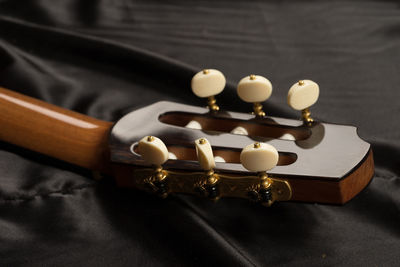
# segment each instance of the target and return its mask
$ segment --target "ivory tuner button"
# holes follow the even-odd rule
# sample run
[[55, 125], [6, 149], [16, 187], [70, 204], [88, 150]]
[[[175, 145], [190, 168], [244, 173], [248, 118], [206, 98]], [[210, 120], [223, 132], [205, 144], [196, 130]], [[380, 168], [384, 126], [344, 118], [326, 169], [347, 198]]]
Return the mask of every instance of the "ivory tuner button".
[[271, 145], [264, 143], [257, 143], [246, 146], [243, 150], [240, 155], [240, 160], [242, 164], [247, 170], [255, 172], [264, 172], [273, 168], [277, 165], [279, 157], [277, 150]]
[[168, 150], [164, 143], [158, 138], [153, 136], [146, 136], [139, 141], [139, 153], [142, 157], [144, 160], [146, 164], [159, 166], [166, 162], [168, 160], [169, 156]]
[[309, 80], [303, 80], [296, 83], [290, 88], [288, 93], [287, 100], [289, 106], [296, 110], [303, 110], [315, 104], [318, 99], [319, 95], [319, 88], [318, 84], [313, 81]]
[[215, 162], [211, 146], [208, 140], [204, 138], [200, 138], [200, 139], [195, 140], [196, 152], [197, 157], [200, 165], [203, 170], [210, 170], [214, 168], [215, 168]]
[[271, 96], [272, 92], [272, 85], [270, 81], [263, 76], [255, 75], [251, 75], [241, 79], [238, 85], [237, 90], [238, 96], [244, 101], [250, 103], [257, 103], [262, 102], [266, 100]]
[[224, 75], [219, 71], [215, 69], [206, 69], [208, 70], [201, 71], [194, 75], [191, 81], [191, 87], [194, 94], [199, 97], [204, 98], [213, 96], [218, 94], [222, 92], [226, 84], [226, 80]]

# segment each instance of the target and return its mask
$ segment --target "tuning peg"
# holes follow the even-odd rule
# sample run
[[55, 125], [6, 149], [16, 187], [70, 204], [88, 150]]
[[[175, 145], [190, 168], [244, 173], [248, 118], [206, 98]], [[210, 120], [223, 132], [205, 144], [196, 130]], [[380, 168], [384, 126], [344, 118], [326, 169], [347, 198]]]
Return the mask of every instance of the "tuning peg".
[[266, 100], [271, 96], [272, 90], [272, 85], [269, 80], [262, 76], [252, 74], [241, 79], [239, 83], [237, 88], [237, 92], [240, 98], [244, 101], [249, 103], [253, 103], [253, 107], [254, 113], [257, 117], [264, 117], [265, 113], [262, 109], [262, 102]]
[[271, 190], [273, 181], [269, 178], [266, 172], [267, 171], [275, 167], [278, 163], [279, 155], [276, 149], [271, 145], [264, 143], [260, 143], [256, 142], [256, 143], [246, 146], [242, 151], [240, 155], [240, 160], [243, 166], [250, 171], [257, 172], [260, 179], [260, 182], [258, 186], [248, 191], [248, 195], [252, 200], [257, 201], [261, 201], [264, 205], [269, 206], [273, 203], [272, 194], [272, 190]]
[[215, 163], [213, 154], [211, 146], [207, 139], [203, 138], [200, 138], [195, 141], [196, 150], [196, 154], [200, 165], [202, 169], [207, 171], [211, 170], [215, 167]]
[[217, 185], [219, 178], [214, 172], [215, 165], [215, 161], [212, 150], [211, 146], [208, 140], [204, 138], [199, 139], [195, 140], [196, 153], [199, 163], [201, 167], [206, 173], [206, 180], [201, 182], [197, 187], [200, 192], [208, 197], [213, 200], [217, 200], [219, 194]]
[[152, 176], [147, 178], [144, 182], [156, 193], [160, 196], [164, 198], [168, 195], [168, 189], [166, 184], [167, 172], [163, 169], [161, 165], [167, 161], [169, 157], [169, 153], [167, 148], [163, 142], [159, 138], [152, 136], [146, 136], [140, 140], [138, 145], [139, 153], [142, 157], [145, 163], [151, 165], [155, 168], [155, 172]]
[[164, 162], [168, 160], [168, 150], [164, 143], [158, 138], [153, 136], [146, 136], [139, 141], [139, 153], [142, 157], [146, 164], [157, 166], [161, 166]]
[[318, 84], [313, 81], [309, 80], [301, 80], [296, 83], [290, 88], [288, 93], [287, 100], [289, 106], [296, 110], [302, 110], [302, 117], [303, 121], [307, 124], [312, 124], [313, 120], [310, 115], [309, 107], [310, 107], [317, 102], [319, 95], [319, 88]]
[[275, 167], [278, 161], [279, 156], [277, 150], [271, 145], [264, 143], [260, 143], [256, 142], [256, 143], [246, 146], [242, 151], [240, 155], [240, 160], [243, 166], [250, 171], [257, 172], [265, 172]]
[[217, 112], [220, 109], [216, 103], [215, 96], [216, 95], [222, 92], [226, 84], [226, 80], [224, 75], [219, 71], [215, 69], [204, 69], [193, 76], [191, 83], [192, 90], [195, 95], [202, 98], [208, 98], [208, 105], [211, 111]]

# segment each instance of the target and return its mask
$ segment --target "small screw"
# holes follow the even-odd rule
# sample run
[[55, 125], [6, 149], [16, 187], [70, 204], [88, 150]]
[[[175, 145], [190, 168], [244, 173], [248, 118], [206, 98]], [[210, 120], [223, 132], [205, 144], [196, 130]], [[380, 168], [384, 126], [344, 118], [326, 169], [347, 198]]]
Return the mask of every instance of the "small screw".
[[255, 144], [254, 142], [254, 148], [257, 148], [255, 149], [260, 148], [260, 143], [256, 142]]
[[152, 136], [148, 136], [147, 139], [148, 142], [150, 142], [154, 141], [154, 137]]
[[304, 80], [299, 80], [298, 85], [302, 86], [303, 84], [304, 86]]
[[205, 144], [206, 142], [207, 141], [203, 138], [202, 137], [199, 141], [199, 144]]
[[203, 72], [203, 74], [209, 74], [210, 70], [208, 69], [204, 69]]
[[250, 76], [250, 80], [255, 80], [256, 79], [256, 75], [252, 74]]

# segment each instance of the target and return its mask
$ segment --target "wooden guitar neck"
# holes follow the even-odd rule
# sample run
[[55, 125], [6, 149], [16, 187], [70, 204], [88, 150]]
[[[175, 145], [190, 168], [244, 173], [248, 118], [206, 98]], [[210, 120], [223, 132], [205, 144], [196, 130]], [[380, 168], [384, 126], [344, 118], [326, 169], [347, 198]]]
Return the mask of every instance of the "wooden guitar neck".
[[112, 123], [110, 122], [99, 120], [65, 109], [50, 104], [0, 87], [0, 140], [4, 141], [65, 161], [89, 169], [106, 173], [110, 173], [109, 161], [108, 140], [109, 133]]

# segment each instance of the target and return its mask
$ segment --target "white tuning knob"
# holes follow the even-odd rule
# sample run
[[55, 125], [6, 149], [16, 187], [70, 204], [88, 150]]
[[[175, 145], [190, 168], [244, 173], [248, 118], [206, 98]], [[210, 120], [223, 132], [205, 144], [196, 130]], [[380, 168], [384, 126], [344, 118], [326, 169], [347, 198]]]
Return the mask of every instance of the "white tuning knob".
[[204, 138], [200, 138], [200, 139], [195, 140], [196, 152], [198, 160], [200, 165], [203, 170], [211, 170], [216, 167], [215, 166], [215, 162], [211, 146], [208, 140]]
[[255, 75], [252, 75], [242, 78], [238, 84], [237, 91], [239, 97], [244, 101], [250, 103], [254, 103], [254, 111], [256, 115], [262, 117], [266, 115], [262, 110], [262, 106], [260, 103], [266, 100], [271, 96], [272, 92], [272, 85], [270, 81], [263, 76]]
[[319, 95], [319, 88], [318, 84], [310, 80], [301, 80], [296, 83], [290, 88], [288, 93], [287, 100], [289, 106], [296, 110], [302, 110], [302, 117], [305, 123], [312, 123], [313, 119], [310, 116], [309, 107], [315, 104], [318, 99]]
[[289, 106], [296, 110], [302, 110], [308, 108], [314, 104], [315, 104], [318, 99], [319, 95], [319, 88], [318, 84], [310, 80], [301, 80], [293, 85], [290, 89], [288, 93], [287, 100]]
[[237, 92], [240, 98], [244, 101], [249, 103], [262, 102], [266, 100], [271, 96], [272, 90], [272, 85], [270, 81], [263, 76], [255, 75], [249, 75], [240, 80], [237, 88]]
[[139, 153], [142, 157], [144, 160], [146, 164], [159, 166], [166, 162], [168, 160], [169, 156], [168, 150], [164, 143], [158, 138], [153, 136], [146, 136], [139, 141]]
[[220, 71], [213, 69], [206, 69], [199, 72], [193, 76], [191, 83], [192, 90], [195, 95], [202, 98], [207, 97], [214, 96], [222, 92], [226, 84], [226, 80], [224, 75]]
[[247, 170], [255, 172], [264, 172], [273, 168], [277, 165], [279, 157], [277, 150], [271, 145], [264, 143], [255, 143], [245, 147], [242, 151], [240, 155], [240, 160], [242, 164]]
[[204, 98], [208, 98], [208, 104], [211, 110], [215, 111], [220, 110], [216, 103], [214, 96], [222, 92], [225, 87], [226, 83], [225, 76], [219, 71], [215, 69], [205, 69], [199, 72], [193, 76], [191, 83], [191, 87], [194, 94], [199, 97]]

